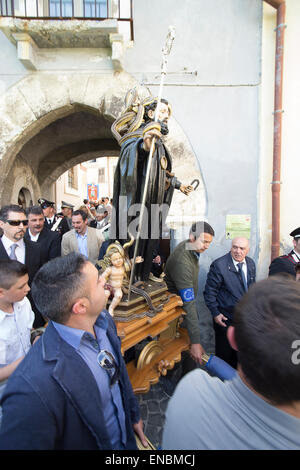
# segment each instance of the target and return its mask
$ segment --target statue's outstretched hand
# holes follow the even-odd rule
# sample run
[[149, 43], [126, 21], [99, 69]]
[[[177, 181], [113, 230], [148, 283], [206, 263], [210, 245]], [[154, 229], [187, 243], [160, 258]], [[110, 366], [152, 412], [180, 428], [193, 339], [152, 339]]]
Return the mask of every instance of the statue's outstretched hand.
[[180, 191], [186, 195], [189, 195], [193, 190], [194, 192], [194, 187], [190, 185], [184, 186], [186, 185], [181, 185], [179, 189], [180, 189]]

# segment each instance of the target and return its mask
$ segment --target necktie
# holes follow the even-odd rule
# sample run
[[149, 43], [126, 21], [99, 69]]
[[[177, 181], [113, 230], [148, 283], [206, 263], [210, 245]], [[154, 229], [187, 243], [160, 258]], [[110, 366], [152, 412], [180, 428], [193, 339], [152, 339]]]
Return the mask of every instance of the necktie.
[[249, 290], [248, 289], [247, 283], [246, 280], [242, 267], [243, 267], [243, 263], [238, 263], [237, 266], [238, 266], [239, 274], [240, 274], [242, 278], [243, 284], [245, 291]]
[[11, 248], [10, 259], [15, 260], [17, 260], [17, 255], [16, 257], [15, 251], [18, 245], [15, 243], [16, 244], [12, 244], [10, 248]]

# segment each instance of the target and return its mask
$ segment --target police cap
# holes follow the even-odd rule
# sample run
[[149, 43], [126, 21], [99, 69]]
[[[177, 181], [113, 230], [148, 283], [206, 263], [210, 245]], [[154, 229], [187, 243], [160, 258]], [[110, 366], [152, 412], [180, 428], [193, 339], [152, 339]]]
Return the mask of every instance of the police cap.
[[61, 208], [66, 208], [73, 209], [74, 207], [75, 206], [71, 204], [64, 201], [61, 201]]
[[290, 234], [290, 236], [294, 237], [295, 238], [299, 238], [300, 236], [300, 227], [296, 228], [298, 229], [293, 230]]
[[41, 205], [42, 209], [46, 209], [48, 207], [54, 207], [55, 202], [49, 201], [43, 198], [39, 198], [41, 199], [38, 199], [38, 203]]

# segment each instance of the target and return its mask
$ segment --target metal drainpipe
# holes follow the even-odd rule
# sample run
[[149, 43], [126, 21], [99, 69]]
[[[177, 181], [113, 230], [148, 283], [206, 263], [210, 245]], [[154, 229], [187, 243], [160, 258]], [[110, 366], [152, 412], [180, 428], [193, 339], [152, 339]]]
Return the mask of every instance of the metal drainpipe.
[[280, 187], [281, 183], [280, 179], [281, 175], [281, 147], [282, 125], [282, 115], [283, 111], [282, 106], [283, 78], [284, 37], [285, 23], [286, 4], [284, 0], [263, 0], [277, 10], [276, 44], [275, 71], [275, 87], [274, 110], [274, 125], [273, 148], [273, 171], [272, 192], [272, 234], [271, 257], [271, 261], [275, 258], [279, 256], [280, 244]]

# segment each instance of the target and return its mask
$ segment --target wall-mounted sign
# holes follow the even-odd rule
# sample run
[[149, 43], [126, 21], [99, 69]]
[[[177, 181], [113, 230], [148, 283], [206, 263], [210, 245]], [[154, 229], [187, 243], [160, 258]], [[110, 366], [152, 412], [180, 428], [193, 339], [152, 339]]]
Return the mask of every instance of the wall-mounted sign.
[[236, 237], [244, 237], [250, 240], [251, 232], [251, 215], [230, 214], [226, 216], [226, 239], [232, 239]]

